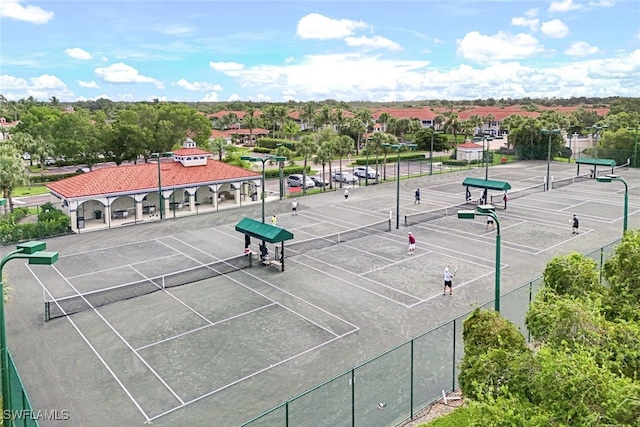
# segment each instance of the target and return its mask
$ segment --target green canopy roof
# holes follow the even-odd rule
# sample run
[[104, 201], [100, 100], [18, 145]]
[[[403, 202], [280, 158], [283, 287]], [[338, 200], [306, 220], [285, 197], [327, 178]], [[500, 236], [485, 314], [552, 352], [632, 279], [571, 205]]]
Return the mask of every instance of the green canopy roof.
[[583, 158], [579, 158], [575, 160], [577, 164], [583, 164], [600, 166], [604, 166], [615, 167], [616, 165], [616, 161], [612, 159], [605, 159]]
[[509, 183], [504, 181], [492, 180], [488, 180], [476, 178], [466, 177], [462, 184], [464, 186], [494, 190], [506, 191], [512, 188]]
[[290, 232], [279, 227], [257, 221], [253, 219], [244, 217], [240, 222], [235, 225], [235, 230], [237, 231], [270, 243], [277, 243], [293, 239], [294, 235]]

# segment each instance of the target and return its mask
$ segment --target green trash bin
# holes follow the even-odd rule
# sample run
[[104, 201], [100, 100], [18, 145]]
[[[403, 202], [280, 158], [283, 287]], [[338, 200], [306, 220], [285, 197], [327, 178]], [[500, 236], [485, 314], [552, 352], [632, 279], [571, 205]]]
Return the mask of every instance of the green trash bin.
[[102, 212], [101, 210], [97, 210], [93, 213], [95, 214], [95, 219], [100, 220], [102, 217]]

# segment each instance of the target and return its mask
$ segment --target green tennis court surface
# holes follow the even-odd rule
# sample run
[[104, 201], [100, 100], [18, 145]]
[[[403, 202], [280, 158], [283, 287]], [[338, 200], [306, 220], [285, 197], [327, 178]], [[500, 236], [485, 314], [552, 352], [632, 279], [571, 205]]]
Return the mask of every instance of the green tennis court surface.
[[[294, 233], [295, 239], [285, 247], [285, 273], [242, 255], [244, 239], [233, 227], [242, 216], [260, 219], [260, 206], [134, 227], [51, 239], [48, 248], [60, 252], [60, 261], [52, 267], [33, 269], [18, 263], [6, 268], [16, 295], [7, 308], [8, 343], [35, 409], [68, 410], [72, 418], [63, 425], [239, 425], [274, 406], [492, 298], [494, 286], [495, 234], [482, 218], [464, 221], [454, 215], [465, 204], [465, 188], [460, 185], [465, 176], [484, 177], [484, 169], [400, 181], [400, 229], [395, 228], [396, 184], [391, 183], [353, 189], [347, 202], [340, 191], [299, 199], [298, 216], [291, 216], [289, 200], [266, 205], [266, 215], [277, 214], [278, 225]], [[557, 254], [575, 251], [586, 253], [619, 237], [622, 229], [622, 194], [618, 185], [579, 180], [548, 192], [528, 190], [542, 182], [547, 163], [527, 162], [490, 168], [490, 178], [509, 181], [514, 190], [507, 209], [499, 209], [502, 240], [502, 293], [540, 274], [546, 262]], [[435, 334], [432, 343], [418, 350], [417, 359], [434, 366], [434, 375], [446, 375], [452, 362], [439, 348]], [[442, 296], [442, 272], [448, 261], [457, 269], [452, 296]], [[383, 358], [375, 377], [388, 372], [390, 386], [407, 371]], [[573, 178], [575, 165], [553, 163], [554, 180]], [[630, 196], [630, 228], [639, 226], [640, 201]], [[622, 171], [633, 195], [640, 184], [640, 172]], [[382, 425], [376, 408], [362, 408], [368, 426]], [[407, 231], [418, 239], [415, 255], [407, 255]], [[581, 219], [580, 235], [572, 235], [570, 220], [574, 213]], [[420, 187], [423, 203], [414, 205], [413, 192]], [[336, 396], [349, 391], [349, 376], [345, 376], [345, 390], [335, 390]], [[383, 400], [385, 390], [368, 390], [375, 396]], [[429, 391], [429, 380], [424, 378], [418, 387]], [[367, 373], [357, 383], [366, 388]], [[342, 409], [335, 408], [336, 421]]]

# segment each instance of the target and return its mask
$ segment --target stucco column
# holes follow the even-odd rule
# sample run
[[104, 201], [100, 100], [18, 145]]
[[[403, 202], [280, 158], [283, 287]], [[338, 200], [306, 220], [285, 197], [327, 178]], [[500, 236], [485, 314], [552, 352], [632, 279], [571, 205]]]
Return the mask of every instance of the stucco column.
[[240, 204], [241, 190], [240, 188], [236, 188], [234, 192], [235, 196], [234, 197], [234, 201], [236, 205]]
[[75, 210], [72, 211], [71, 210], [69, 214], [70, 218], [70, 222], [71, 230], [75, 233], [79, 232], [78, 231], [77, 224], [77, 211]]
[[139, 220], [143, 218], [142, 209], [142, 203], [143, 202], [136, 200], [135, 204], [136, 214], [136, 218]]

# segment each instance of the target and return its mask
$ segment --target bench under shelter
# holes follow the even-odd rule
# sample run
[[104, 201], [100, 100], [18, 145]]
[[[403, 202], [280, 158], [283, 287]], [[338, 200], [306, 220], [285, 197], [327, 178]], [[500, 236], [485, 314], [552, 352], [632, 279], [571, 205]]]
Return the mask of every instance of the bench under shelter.
[[577, 175], [580, 175], [580, 168], [581, 164], [593, 166], [591, 177], [594, 178], [597, 176], [597, 166], [610, 167], [611, 169], [611, 174], [614, 174], [614, 169], [616, 165], [616, 161], [612, 159], [606, 159], [584, 158], [576, 158], [577, 170]]
[[249, 218], [245, 217], [235, 225], [235, 230], [239, 232], [262, 241], [274, 244], [281, 243], [280, 256], [278, 257], [274, 257], [268, 264], [279, 266], [281, 271], [285, 270], [284, 242], [288, 240], [292, 240], [294, 237], [293, 233], [279, 227]]
[[467, 202], [471, 201], [470, 192], [469, 187], [483, 189], [484, 199], [484, 203], [479, 204], [486, 204], [488, 199], [487, 191], [492, 190], [504, 192], [511, 189], [511, 186], [508, 182], [504, 181], [484, 179], [471, 177], [466, 177], [461, 185], [466, 186]]

